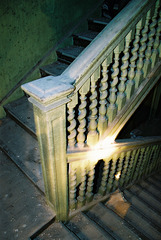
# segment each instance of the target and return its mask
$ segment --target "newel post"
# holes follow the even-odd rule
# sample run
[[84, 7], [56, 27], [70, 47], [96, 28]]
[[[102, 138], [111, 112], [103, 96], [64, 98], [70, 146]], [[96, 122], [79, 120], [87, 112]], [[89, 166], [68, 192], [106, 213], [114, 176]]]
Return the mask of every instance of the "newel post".
[[73, 91], [73, 86], [69, 83], [63, 83], [61, 77], [55, 77], [49, 76], [26, 84], [22, 86], [22, 89], [30, 95], [29, 101], [33, 104], [35, 122], [40, 151], [42, 168], [45, 188], [45, 192], [47, 200], [56, 213], [56, 219], [63, 221], [67, 220], [68, 214], [68, 181], [67, 172], [66, 149], [66, 104], [70, 101], [67, 96]]

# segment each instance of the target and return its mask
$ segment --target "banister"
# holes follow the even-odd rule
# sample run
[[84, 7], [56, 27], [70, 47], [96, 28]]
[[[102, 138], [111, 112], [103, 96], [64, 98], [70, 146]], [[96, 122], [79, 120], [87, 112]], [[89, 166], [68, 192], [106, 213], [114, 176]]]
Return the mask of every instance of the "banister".
[[88, 161], [90, 157], [95, 158], [96, 161], [99, 161], [98, 160], [112, 157], [112, 155], [116, 153], [119, 154], [124, 151], [126, 152], [133, 149], [133, 150], [138, 148], [150, 145], [154, 145], [157, 143], [161, 143], [161, 136], [152, 136], [150, 137], [143, 137], [136, 139], [118, 139], [112, 143], [110, 142], [108, 143], [105, 138], [105, 140], [103, 140], [103, 142], [98, 144], [98, 146], [96, 146], [93, 148], [87, 147], [82, 150], [76, 149], [72, 150], [68, 150], [67, 153], [68, 163], [72, 162], [83, 161]]
[[105, 28], [61, 75], [56, 77], [51, 76], [43, 78], [37, 80], [23, 85], [22, 89], [30, 96], [29, 101], [34, 105], [34, 112], [35, 122], [41, 154], [41, 158], [46, 195], [49, 202], [54, 208], [59, 220], [67, 220], [70, 213], [80, 206], [92, 201], [94, 195], [93, 186], [94, 188], [95, 168], [99, 161], [103, 161], [102, 175], [99, 193], [104, 196], [108, 192], [114, 191], [117, 186], [117, 182], [115, 178], [115, 173], [120, 173], [121, 177], [121, 185], [127, 185], [133, 176], [135, 180], [145, 174], [146, 175], [157, 169], [160, 163], [157, 158], [160, 156], [161, 146], [161, 137], [149, 138], [135, 141], [121, 142], [112, 143], [121, 129], [157, 82], [161, 76], [160, 69], [161, 63], [159, 59], [160, 51], [159, 39], [161, 28], [161, 10], [159, 13], [160, 1], [146, 0], [132, 0]]

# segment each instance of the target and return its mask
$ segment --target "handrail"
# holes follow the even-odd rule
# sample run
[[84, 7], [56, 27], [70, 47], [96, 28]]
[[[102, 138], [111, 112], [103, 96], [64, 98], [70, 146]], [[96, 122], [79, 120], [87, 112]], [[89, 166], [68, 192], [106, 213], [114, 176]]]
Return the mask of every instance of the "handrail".
[[94, 161], [98, 161], [98, 160], [112, 157], [112, 155], [116, 153], [119, 154], [124, 151], [126, 152], [127, 151], [137, 149], [137, 148], [146, 146], [151, 145], [151, 146], [156, 144], [157, 143], [161, 143], [161, 136], [152, 136], [150, 137], [144, 137], [133, 139], [118, 139], [112, 143], [107, 141], [109, 140], [107, 139], [106, 139], [101, 143], [100, 143], [92, 148], [87, 147], [82, 150], [77, 149], [77, 148], [73, 150], [68, 150], [67, 153], [67, 158], [68, 163], [80, 161], [87, 161], [92, 155], [92, 159], [93, 157]]

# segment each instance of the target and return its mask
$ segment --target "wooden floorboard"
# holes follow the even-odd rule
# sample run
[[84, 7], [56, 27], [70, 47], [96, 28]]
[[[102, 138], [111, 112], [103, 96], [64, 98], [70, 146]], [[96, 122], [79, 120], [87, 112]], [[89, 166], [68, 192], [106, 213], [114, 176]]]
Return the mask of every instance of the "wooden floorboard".
[[27, 239], [51, 220], [55, 216], [54, 212], [50, 209], [45, 200], [44, 196], [18, 168], [1, 150], [0, 153], [0, 240], [23, 240]]

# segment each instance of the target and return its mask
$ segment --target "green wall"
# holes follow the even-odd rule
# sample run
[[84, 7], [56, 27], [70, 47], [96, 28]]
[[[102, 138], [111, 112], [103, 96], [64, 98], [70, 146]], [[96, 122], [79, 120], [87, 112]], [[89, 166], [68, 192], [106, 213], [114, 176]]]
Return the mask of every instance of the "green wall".
[[[82, 16], [88, 12], [98, 0], [46, 0], [6, 0], [4, 1], [0, 1], [0, 100], [5, 96], [26, 73], [31, 70], [34, 65], [54, 46], [55, 46], [60, 39], [82, 18]], [[4, 104], [18, 98], [24, 94], [19, 87], [4, 103]], [[40, 77], [38, 67], [26, 80], [27, 82]], [[43, 64], [43, 65], [56, 59], [56, 55], [54, 51]], [[1, 105], [0, 110], [0, 118], [6, 116]]]

